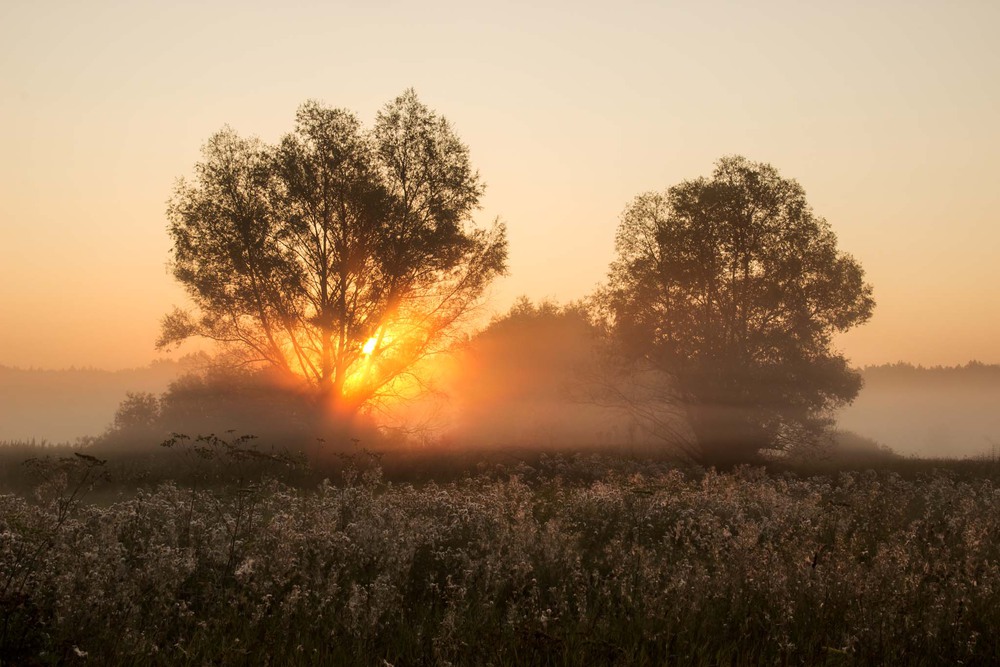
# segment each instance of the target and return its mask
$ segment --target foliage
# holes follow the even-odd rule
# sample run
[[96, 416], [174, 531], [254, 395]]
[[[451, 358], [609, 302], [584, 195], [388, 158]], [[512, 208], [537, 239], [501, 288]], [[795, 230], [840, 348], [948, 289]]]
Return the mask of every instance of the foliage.
[[301, 444], [303, 440], [318, 436], [324, 429], [324, 421], [329, 412], [324, 405], [317, 405], [312, 396], [277, 376], [272, 369], [249, 370], [213, 367], [200, 374], [188, 374], [177, 379], [163, 396], [160, 425], [163, 433], [179, 431], [201, 433], [227, 430], [238, 424], [242, 430], [253, 432], [270, 443]]
[[[560, 305], [547, 301], [534, 304], [522, 296], [505, 315], [499, 316], [452, 355], [433, 385], [444, 399], [428, 396], [423, 403], [429, 406], [425, 413], [438, 421], [442, 439], [476, 449], [495, 446], [515, 448], [529, 445], [575, 451], [596, 446], [630, 446], [639, 444], [634, 436], [639, 432], [633, 417], [607, 398], [607, 388], [603, 382], [604, 335], [592, 322], [583, 304]], [[406, 406], [414, 413], [414, 404]]]
[[616, 239], [617, 258], [611, 265], [609, 283], [596, 300], [612, 320], [613, 333], [627, 355], [670, 373], [679, 402], [684, 405], [703, 460], [719, 464], [754, 459], [762, 449], [781, 448], [815, 434], [832, 409], [852, 399], [860, 389], [860, 377], [832, 347], [832, 336], [869, 319], [874, 303], [859, 263], [837, 249], [837, 239], [827, 222], [813, 213], [798, 182], [781, 177], [773, 166], [728, 156], [717, 163], [712, 177], [682, 182], [661, 193], [640, 194], [624, 211]]
[[502, 224], [480, 229], [470, 221], [484, 188], [470, 162], [468, 152], [445, 119], [430, 110], [409, 90], [385, 106], [367, 132], [353, 113], [308, 102], [298, 109], [295, 130], [274, 146], [223, 129], [207, 142], [193, 181], [180, 180], [168, 209], [174, 274], [197, 306], [196, 314], [177, 310], [165, 318], [159, 346], [172, 345], [195, 335], [212, 339], [238, 355], [234, 363], [266, 364], [308, 379], [347, 412], [394, 389], [393, 381], [447, 341], [447, 335], [476, 302], [486, 285], [505, 269], [506, 241]]
[[154, 453], [160, 444], [174, 432], [221, 433], [238, 424], [259, 435], [271, 445], [292, 446], [301, 450], [302, 444], [330, 431], [332, 420], [327, 406], [317, 404], [315, 397], [279, 378], [269, 369], [230, 368], [220, 365], [212, 365], [199, 372], [190, 372], [175, 379], [164, 393], [158, 397], [150, 393], [129, 392], [119, 406], [112, 423], [102, 435], [93, 439], [91, 446], [117, 461], [126, 452], [149, 455]]
[[148, 430], [154, 426], [160, 418], [160, 402], [155, 394], [147, 392], [129, 392], [116, 410], [110, 430], [117, 432], [135, 430]]
[[589, 320], [585, 308], [578, 304], [559, 305], [548, 301], [535, 304], [521, 296], [505, 315], [494, 318], [488, 326], [469, 342], [474, 355], [483, 361], [458, 381], [463, 384], [461, 395], [473, 397], [469, 409], [475, 409], [475, 394], [492, 390], [528, 400], [544, 400], [558, 395], [565, 399], [584, 383], [587, 363], [592, 363], [600, 336]]
[[376, 469], [303, 493], [274, 482], [197, 492], [167, 484], [105, 506], [76, 504], [61, 522], [59, 504], [0, 494], [0, 574], [7, 583], [0, 593], [0, 661], [22, 663], [162, 664], [631, 664], [994, 664], [999, 656], [1000, 494], [994, 481], [939, 473], [908, 482], [891, 473], [868, 472], [801, 480], [744, 467], [731, 474], [682, 472], [663, 465], [577, 456], [542, 459], [537, 465], [498, 469], [463, 481], [419, 487], [387, 484]]

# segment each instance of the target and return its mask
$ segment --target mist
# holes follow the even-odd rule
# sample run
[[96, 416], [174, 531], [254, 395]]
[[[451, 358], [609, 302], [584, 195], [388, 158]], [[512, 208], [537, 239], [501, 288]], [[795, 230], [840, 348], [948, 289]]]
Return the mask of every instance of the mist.
[[582, 307], [543, 303], [535, 306], [523, 298], [504, 316], [497, 319], [439, 364], [426, 392], [417, 400], [399, 405], [394, 413], [400, 427], [429, 443], [479, 448], [593, 449], [598, 447], [622, 450], [644, 449], [664, 444], [652, 424], [637, 417], [634, 402], [621, 402], [621, 380], [609, 372], [604, 343]]
[[190, 368], [189, 361], [162, 360], [141, 368], [113, 371], [90, 368], [54, 370], [28, 369], [0, 366], [0, 441], [43, 441], [51, 443], [72, 442], [82, 437], [99, 435], [108, 427], [119, 404], [125, 399], [128, 392], [148, 392], [159, 394], [167, 390], [170, 383]]
[[864, 387], [854, 403], [840, 411], [837, 421], [840, 427], [867, 436], [903, 455], [925, 457], [960, 458], [995, 454], [1000, 444], [1000, 366], [971, 362], [964, 366], [928, 368], [901, 363], [863, 368]]
[[[603, 342], [582, 308], [524, 302], [425, 368], [427, 379], [418, 398], [386, 402], [370, 414], [346, 421], [332, 417], [325, 407], [273, 373], [225, 372], [200, 356], [158, 361], [147, 367], [113, 372], [94, 369], [44, 370], [0, 367], [0, 441], [75, 442], [100, 437], [104, 449], [118, 450], [152, 447], [174, 432], [196, 435], [229, 431], [256, 435], [265, 443], [320, 454], [350, 450], [351, 446], [501, 450], [611, 451], [685, 456], [691, 439], [683, 416], [664, 394], [665, 379], [655, 376], [617, 375], [609, 369]], [[996, 453], [1000, 440], [1000, 366], [971, 362], [965, 366], [928, 368], [902, 363], [862, 368], [863, 387], [855, 401], [837, 412], [838, 445], [847, 450], [880, 446], [900, 455], [934, 458], [966, 458]]]

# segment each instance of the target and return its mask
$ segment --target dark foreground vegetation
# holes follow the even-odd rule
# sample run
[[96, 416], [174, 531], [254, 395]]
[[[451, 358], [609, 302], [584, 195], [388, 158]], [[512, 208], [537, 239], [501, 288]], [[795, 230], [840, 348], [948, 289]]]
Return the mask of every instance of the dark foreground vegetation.
[[177, 441], [167, 454], [191, 467], [183, 485], [148, 477], [103, 481], [106, 472], [127, 470], [76, 451], [18, 466], [18, 476], [35, 479], [33, 492], [0, 494], [0, 664], [317, 664], [400, 665], [645, 664], [997, 664], [1000, 656], [1000, 473], [994, 461], [968, 462], [933, 471], [931, 464], [897, 461], [878, 470], [805, 473], [787, 469], [739, 468], [727, 473], [619, 456], [540, 454], [502, 464], [499, 456], [354, 454], [317, 472], [237, 437]]

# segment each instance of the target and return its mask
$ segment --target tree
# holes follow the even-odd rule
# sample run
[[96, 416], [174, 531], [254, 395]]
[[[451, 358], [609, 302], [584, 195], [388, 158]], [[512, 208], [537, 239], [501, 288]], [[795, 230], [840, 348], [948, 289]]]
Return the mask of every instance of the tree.
[[110, 431], [120, 433], [132, 431], [148, 431], [155, 427], [160, 415], [160, 403], [156, 395], [148, 392], [133, 392], [129, 391], [115, 412]]
[[266, 365], [303, 378], [342, 409], [350, 411], [399, 387], [397, 383], [419, 360], [440, 349], [492, 279], [506, 270], [506, 235], [502, 223], [480, 228], [471, 221], [484, 189], [466, 148], [446, 120], [425, 107], [410, 89], [381, 109], [371, 130], [366, 131], [353, 113], [308, 102], [299, 108], [294, 131], [275, 145], [241, 137], [228, 128], [214, 135], [204, 147], [193, 181], [180, 180], [168, 207], [173, 272], [196, 306], [195, 313], [176, 309], [164, 319], [159, 347], [170, 346], [196, 335], [219, 342], [242, 363]]
[[861, 387], [861, 378], [832, 347], [832, 335], [868, 320], [875, 304], [859, 262], [837, 249], [837, 240], [827, 221], [814, 215], [798, 182], [780, 177], [774, 166], [728, 156], [718, 161], [712, 177], [685, 181], [661, 193], [641, 194], [625, 209], [616, 238], [616, 258], [610, 267], [609, 282], [596, 299], [610, 319], [613, 335], [627, 357], [669, 373], [675, 398], [683, 407], [703, 461], [722, 465], [755, 459], [763, 449], [780, 448], [812, 438], [828, 423], [831, 410], [853, 399]]
[[605, 343], [602, 329], [594, 324], [585, 305], [574, 302], [563, 306], [548, 300], [536, 303], [520, 296], [506, 314], [495, 317], [487, 327], [470, 338], [442, 369], [435, 383], [445, 401], [428, 394], [422, 410], [409, 413], [409, 423], [440, 423], [443, 439], [465, 447], [501, 447], [590, 448], [599, 445], [636, 445], [633, 415], [600, 395], [598, 368]]

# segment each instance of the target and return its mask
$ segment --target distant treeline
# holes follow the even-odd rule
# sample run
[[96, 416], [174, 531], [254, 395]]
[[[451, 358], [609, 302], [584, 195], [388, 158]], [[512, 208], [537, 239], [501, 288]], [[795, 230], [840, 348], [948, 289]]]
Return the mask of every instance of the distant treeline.
[[907, 382], [918, 380], [923, 382], [930, 381], [940, 382], [949, 381], [958, 381], [963, 383], [979, 381], [995, 382], [1000, 381], [1000, 364], [988, 364], [973, 360], [964, 365], [948, 366], [937, 365], [933, 366], [916, 365], [905, 362], [866, 366], [862, 369], [862, 373], [866, 380], [876, 382], [903, 381]]

